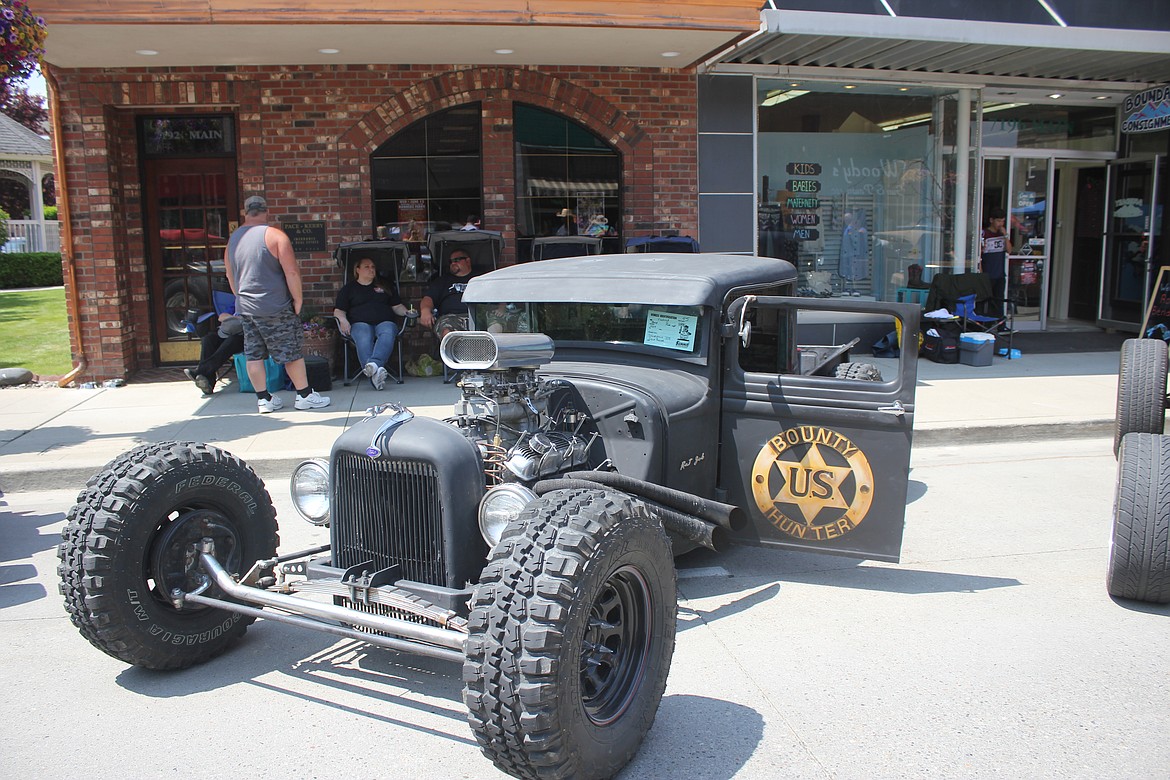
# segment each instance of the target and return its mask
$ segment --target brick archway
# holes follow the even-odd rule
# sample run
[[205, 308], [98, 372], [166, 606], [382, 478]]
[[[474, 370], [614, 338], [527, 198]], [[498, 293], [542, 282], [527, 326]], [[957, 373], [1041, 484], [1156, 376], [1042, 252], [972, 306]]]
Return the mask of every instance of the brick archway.
[[572, 82], [536, 70], [500, 67], [450, 71], [421, 80], [394, 95], [362, 117], [353, 127], [338, 139], [338, 166], [343, 234], [357, 238], [368, 236], [372, 219], [370, 188], [370, 155], [389, 138], [429, 114], [476, 101], [483, 106], [483, 179], [490, 192], [484, 203], [483, 216], [492, 229], [502, 230], [507, 241], [506, 260], [514, 259], [515, 225], [515, 201], [512, 129], [512, 105], [518, 101], [557, 113], [582, 125], [621, 153], [625, 206], [623, 220], [629, 225], [653, 219], [651, 181], [654, 143], [650, 135], [609, 101]]

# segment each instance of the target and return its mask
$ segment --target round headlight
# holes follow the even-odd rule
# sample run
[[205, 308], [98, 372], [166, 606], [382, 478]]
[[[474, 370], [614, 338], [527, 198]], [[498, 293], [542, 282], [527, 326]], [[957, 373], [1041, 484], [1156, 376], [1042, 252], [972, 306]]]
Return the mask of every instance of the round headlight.
[[537, 498], [536, 494], [528, 488], [518, 484], [506, 484], [493, 487], [486, 493], [479, 506], [478, 521], [481, 534], [489, 546], [494, 546], [499, 540], [507, 524], [516, 518], [528, 504]]
[[290, 480], [290, 489], [294, 507], [299, 514], [310, 523], [320, 526], [328, 524], [330, 515], [329, 498], [329, 470], [327, 461], [319, 458], [302, 462], [296, 467]]

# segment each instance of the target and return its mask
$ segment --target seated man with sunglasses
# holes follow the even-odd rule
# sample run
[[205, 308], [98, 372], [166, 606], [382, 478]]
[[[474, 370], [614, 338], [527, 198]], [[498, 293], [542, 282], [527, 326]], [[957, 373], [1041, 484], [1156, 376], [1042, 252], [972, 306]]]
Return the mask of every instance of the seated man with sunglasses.
[[476, 275], [472, 271], [471, 258], [467, 251], [457, 247], [450, 252], [447, 272], [432, 281], [420, 303], [419, 323], [424, 327], [431, 328], [440, 340], [449, 332], [469, 329], [468, 306], [462, 302], [462, 297], [468, 281]]

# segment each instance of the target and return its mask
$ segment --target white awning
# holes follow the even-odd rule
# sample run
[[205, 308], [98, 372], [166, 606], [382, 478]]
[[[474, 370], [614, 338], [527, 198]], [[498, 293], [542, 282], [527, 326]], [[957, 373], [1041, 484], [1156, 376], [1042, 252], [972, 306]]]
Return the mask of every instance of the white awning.
[[762, 30], [709, 62], [778, 66], [855, 69], [859, 71], [898, 71], [940, 74], [960, 74], [1033, 79], [1069, 79], [1095, 82], [1170, 83], [1170, 32], [1155, 30], [1124, 30], [1009, 23], [804, 11], [764, 10]]

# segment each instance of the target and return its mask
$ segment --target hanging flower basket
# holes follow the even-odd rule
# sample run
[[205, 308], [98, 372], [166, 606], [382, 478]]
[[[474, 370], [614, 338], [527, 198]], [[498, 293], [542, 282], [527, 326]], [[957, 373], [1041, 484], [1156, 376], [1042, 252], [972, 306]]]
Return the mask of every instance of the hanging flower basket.
[[0, 80], [6, 88], [9, 81], [26, 79], [34, 73], [45, 52], [44, 45], [46, 26], [43, 18], [34, 14], [25, 0], [0, 0]]

